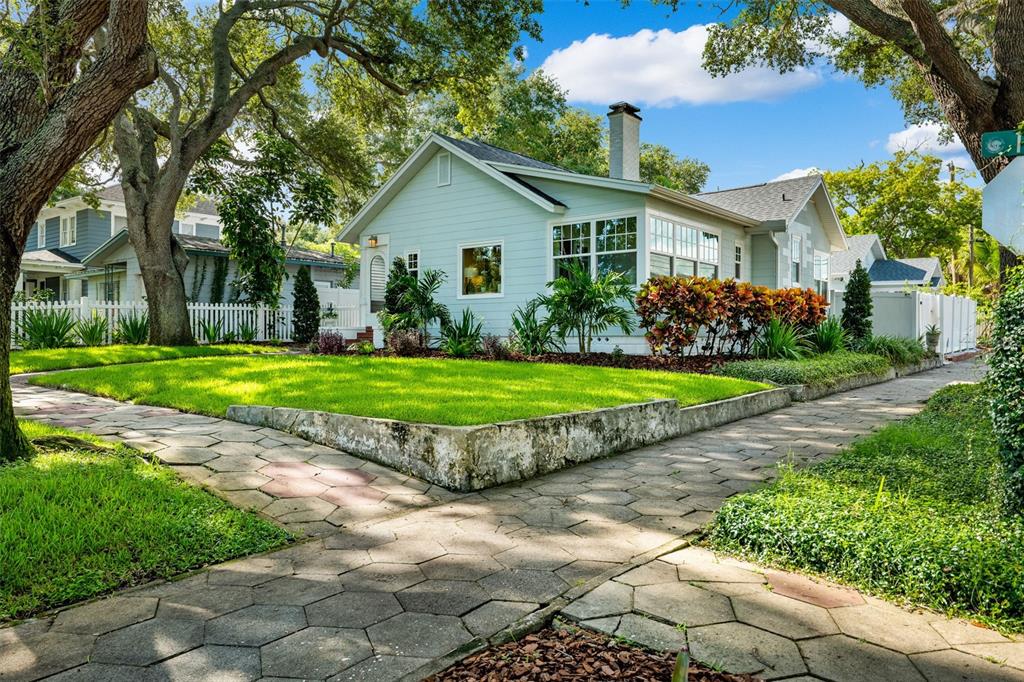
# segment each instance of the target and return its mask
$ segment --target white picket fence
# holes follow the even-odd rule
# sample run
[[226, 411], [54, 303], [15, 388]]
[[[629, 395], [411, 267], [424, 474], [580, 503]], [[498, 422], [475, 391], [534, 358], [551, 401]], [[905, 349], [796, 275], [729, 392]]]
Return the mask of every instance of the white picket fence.
[[[240, 339], [247, 330], [255, 331], [255, 341], [281, 340], [292, 341], [292, 306], [284, 306], [274, 309], [264, 306], [253, 306], [246, 304], [233, 304], [187, 303], [193, 333], [199, 341], [204, 341], [203, 325], [220, 326], [221, 336], [231, 334]], [[147, 313], [147, 304], [141, 301], [127, 302], [96, 302], [84, 297], [76, 301], [31, 302], [13, 304], [11, 309], [12, 323], [12, 345], [17, 346], [21, 337], [25, 316], [30, 310], [60, 312], [67, 311], [73, 320], [90, 320], [94, 315], [107, 319], [107, 334], [106, 343], [112, 343], [114, 334], [122, 317]], [[332, 302], [321, 309], [321, 325], [326, 328], [359, 328], [359, 306], [338, 307]]]

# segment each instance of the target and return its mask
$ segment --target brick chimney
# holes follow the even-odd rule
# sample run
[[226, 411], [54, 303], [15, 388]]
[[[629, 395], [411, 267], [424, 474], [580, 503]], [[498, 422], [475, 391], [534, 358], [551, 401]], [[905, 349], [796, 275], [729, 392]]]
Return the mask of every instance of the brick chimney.
[[610, 147], [609, 152], [609, 174], [611, 178], [640, 181], [639, 161], [640, 155], [639, 127], [642, 120], [638, 114], [640, 109], [626, 102], [619, 102], [612, 105], [608, 114]]

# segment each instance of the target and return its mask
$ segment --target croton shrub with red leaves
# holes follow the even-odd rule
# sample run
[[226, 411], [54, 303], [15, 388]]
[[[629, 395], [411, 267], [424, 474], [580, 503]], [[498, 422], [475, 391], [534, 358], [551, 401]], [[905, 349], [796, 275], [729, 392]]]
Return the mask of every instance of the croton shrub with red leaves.
[[679, 356], [696, 354], [713, 355], [748, 355], [753, 343], [770, 320], [775, 317], [800, 328], [810, 328], [825, 320], [828, 301], [811, 289], [773, 289], [731, 279], [723, 280], [694, 277], [659, 276], [650, 279], [639, 290], [635, 302], [640, 325], [646, 329], [646, 338], [653, 352]]

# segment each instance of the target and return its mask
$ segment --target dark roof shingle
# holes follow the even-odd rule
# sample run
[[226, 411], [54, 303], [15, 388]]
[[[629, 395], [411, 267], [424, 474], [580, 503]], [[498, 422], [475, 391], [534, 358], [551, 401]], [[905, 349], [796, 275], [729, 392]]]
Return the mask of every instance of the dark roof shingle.
[[818, 174], [804, 177], [765, 183], [749, 186], [694, 194], [693, 197], [705, 202], [761, 221], [776, 220], [790, 220], [794, 218], [823, 180]]
[[926, 271], [898, 260], [878, 260], [873, 263], [868, 273], [870, 278], [874, 282], [892, 282], [896, 281], [919, 282], [924, 281], [927, 274]]
[[479, 160], [484, 162], [509, 164], [544, 170], [568, 171], [555, 165], [540, 161], [524, 155], [497, 147], [474, 139], [460, 139], [437, 133], [439, 137], [452, 144]]
[[[344, 262], [342, 258], [321, 252], [292, 246], [287, 249], [286, 260], [291, 261], [297, 261], [330, 267], [344, 267]], [[176, 240], [187, 250], [229, 254], [229, 249], [218, 240], [212, 238], [180, 234], [175, 234]]]
[[[124, 197], [121, 185], [112, 185], [96, 192], [97, 196], [101, 199], [115, 202], [124, 203]], [[189, 212], [217, 217], [219, 215], [214, 202], [207, 199], [199, 199], [189, 210]]]

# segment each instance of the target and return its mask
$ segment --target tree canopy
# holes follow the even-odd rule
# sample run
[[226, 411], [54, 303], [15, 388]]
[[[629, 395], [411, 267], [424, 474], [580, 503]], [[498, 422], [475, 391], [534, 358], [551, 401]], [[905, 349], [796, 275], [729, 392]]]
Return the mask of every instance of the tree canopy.
[[892, 159], [859, 165], [849, 169], [824, 173], [825, 179], [845, 231], [849, 234], [877, 233], [888, 255], [893, 258], [939, 256], [948, 262], [950, 255], [956, 253], [965, 242], [967, 229], [971, 223], [980, 229], [981, 217], [980, 191], [960, 180], [946, 181], [942, 179], [943, 161], [938, 157], [899, 150]]
[[[415, 123], [421, 138], [430, 132], [438, 132], [458, 137], [471, 137], [575, 172], [603, 176], [608, 175], [608, 150], [604, 117], [569, 105], [566, 91], [551, 77], [538, 69], [527, 75], [522, 64], [509, 62], [492, 77], [488, 95], [481, 105], [468, 110], [450, 97], [442, 95], [422, 102]], [[667, 146], [645, 143], [641, 147], [640, 170], [642, 180], [688, 193], [700, 192], [707, 180], [711, 168], [705, 163], [689, 157], [679, 158]]]

